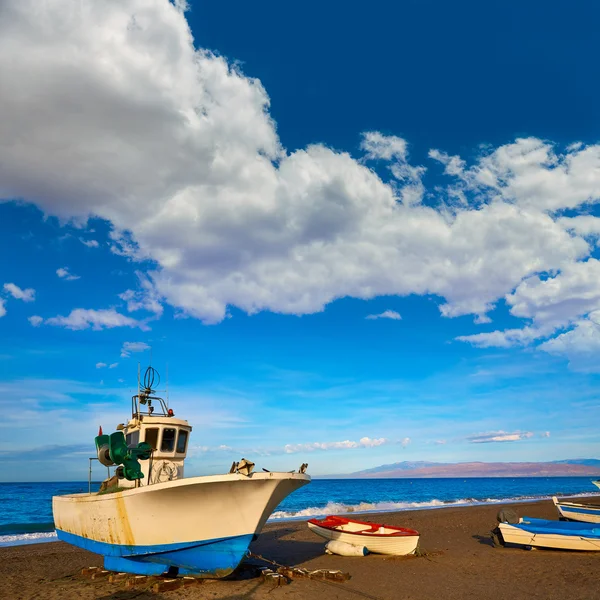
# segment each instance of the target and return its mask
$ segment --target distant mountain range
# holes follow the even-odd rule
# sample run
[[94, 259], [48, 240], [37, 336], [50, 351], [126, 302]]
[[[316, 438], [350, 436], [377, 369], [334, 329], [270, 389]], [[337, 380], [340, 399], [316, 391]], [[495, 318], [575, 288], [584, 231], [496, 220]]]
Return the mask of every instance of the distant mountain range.
[[421, 461], [406, 461], [384, 465], [344, 475], [332, 475], [327, 477], [336, 478], [426, 478], [447, 477], [451, 478], [478, 477], [532, 477], [563, 476], [583, 476], [600, 477], [600, 459], [568, 459], [548, 462], [497, 462], [493, 463], [479, 462], [445, 463]]

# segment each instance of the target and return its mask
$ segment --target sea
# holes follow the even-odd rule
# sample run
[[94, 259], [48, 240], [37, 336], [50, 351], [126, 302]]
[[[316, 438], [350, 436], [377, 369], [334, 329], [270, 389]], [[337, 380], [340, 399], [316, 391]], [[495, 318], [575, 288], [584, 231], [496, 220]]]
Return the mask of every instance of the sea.
[[[308, 485], [288, 496], [273, 512], [269, 522], [303, 519], [326, 514], [379, 513], [425, 509], [439, 509], [450, 506], [466, 506], [534, 501], [559, 496], [579, 495], [594, 496], [600, 494], [589, 477], [519, 477], [515, 478], [493, 478], [379, 479], [315, 479]], [[57, 539], [52, 518], [51, 498], [55, 495], [88, 492], [88, 481], [52, 483], [0, 483], [0, 547], [53, 541]]]

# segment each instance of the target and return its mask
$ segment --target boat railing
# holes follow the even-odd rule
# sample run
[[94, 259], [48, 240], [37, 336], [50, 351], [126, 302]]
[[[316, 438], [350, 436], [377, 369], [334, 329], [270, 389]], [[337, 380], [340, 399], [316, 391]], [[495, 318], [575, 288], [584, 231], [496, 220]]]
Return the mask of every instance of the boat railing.
[[[89, 461], [88, 482], [88, 492], [91, 496], [92, 470], [92, 461], [98, 461], [100, 460], [96, 457], [89, 457]], [[110, 478], [110, 469], [111, 468], [107, 467], [108, 478]]]
[[[169, 409], [164, 399], [158, 396], [151, 395], [142, 391], [138, 394], [132, 396], [132, 417], [139, 419], [140, 415], [159, 416], [173, 416], [173, 410]], [[152, 404], [153, 401], [158, 401], [159, 409]], [[142, 406], [146, 406], [146, 410], [142, 410]]]

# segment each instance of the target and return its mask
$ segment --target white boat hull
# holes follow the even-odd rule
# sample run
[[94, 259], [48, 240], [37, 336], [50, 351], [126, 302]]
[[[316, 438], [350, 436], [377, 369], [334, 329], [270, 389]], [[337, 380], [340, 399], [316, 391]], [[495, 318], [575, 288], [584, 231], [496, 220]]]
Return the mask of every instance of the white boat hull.
[[560, 501], [555, 496], [552, 499], [559, 514], [564, 518], [574, 521], [590, 523], [600, 523], [600, 505], [589, 505]]
[[553, 549], [583, 551], [600, 551], [600, 539], [587, 538], [577, 535], [572, 535], [552, 533], [534, 533], [525, 530], [517, 526], [506, 523], [499, 523], [498, 527], [505, 543], [518, 545]]
[[369, 552], [390, 555], [406, 555], [413, 554], [417, 548], [419, 540], [419, 536], [376, 536], [372, 535], [351, 533], [322, 527], [309, 522], [308, 527], [316, 534], [328, 540], [332, 540], [341, 541], [356, 546], [365, 546]]
[[256, 537], [275, 508], [288, 494], [311, 481], [308, 475], [296, 473], [253, 473], [249, 476], [237, 474], [189, 478], [107, 494], [77, 494], [53, 497], [53, 512], [58, 538], [105, 556], [105, 568], [142, 574], [160, 574], [167, 571], [198, 576], [222, 577], [232, 572], [246, 555], [249, 543]]

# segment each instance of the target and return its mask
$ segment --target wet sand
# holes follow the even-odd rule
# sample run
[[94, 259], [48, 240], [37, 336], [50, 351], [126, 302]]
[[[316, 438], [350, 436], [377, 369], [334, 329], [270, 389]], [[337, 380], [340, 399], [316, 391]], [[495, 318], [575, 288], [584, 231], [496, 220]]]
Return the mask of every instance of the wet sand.
[[[366, 515], [357, 518], [413, 528], [421, 532], [421, 548], [427, 555], [418, 557], [394, 557], [375, 555], [357, 558], [327, 555], [323, 553], [324, 541], [308, 530], [305, 520], [267, 525], [258, 541], [251, 546], [251, 551], [283, 564], [310, 569], [339, 569], [352, 575], [346, 583], [294, 579], [290, 585], [275, 587], [256, 578], [213, 581], [189, 588], [155, 594], [140, 589], [126, 590], [123, 583], [109, 583], [105, 580], [92, 581], [81, 577], [81, 568], [103, 564], [100, 557], [60, 542], [5, 548], [0, 548], [0, 598], [20, 600], [69, 600], [73, 599], [132, 600], [184, 598], [191, 599], [253, 600], [278, 598], [300, 600], [318, 599], [423, 600], [509, 599], [580, 600], [600, 599], [600, 552], [585, 553], [494, 547], [489, 539], [500, 505], [481, 506]], [[552, 519], [559, 518], [553, 505], [550, 500], [533, 503], [505, 505], [519, 515]], [[581, 498], [582, 502], [598, 502], [592, 498]]]

